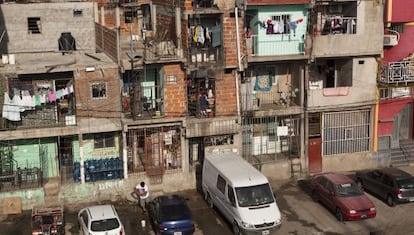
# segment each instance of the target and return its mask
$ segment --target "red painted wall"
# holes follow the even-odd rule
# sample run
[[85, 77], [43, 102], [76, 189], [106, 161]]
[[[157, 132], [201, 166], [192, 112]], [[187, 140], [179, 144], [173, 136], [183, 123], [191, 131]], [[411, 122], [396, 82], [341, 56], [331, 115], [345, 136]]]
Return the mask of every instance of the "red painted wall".
[[393, 47], [385, 48], [384, 49], [384, 56], [383, 61], [387, 63], [390, 62], [396, 62], [400, 61], [411, 54], [414, 53], [414, 25], [405, 25], [404, 31], [405, 32], [400, 35], [400, 39], [398, 43], [399, 44]]
[[387, 17], [387, 13], [389, 8], [388, 4], [392, 4], [392, 15], [390, 20], [386, 18], [386, 22], [413, 22], [414, 20], [414, 10], [413, 12], [414, 6], [414, 1], [412, 0], [387, 0], [387, 9], [385, 10], [385, 14]]
[[408, 103], [412, 102], [412, 98], [408, 98], [404, 99], [397, 99], [381, 101], [379, 105], [378, 122], [378, 136], [389, 135], [391, 135], [393, 130], [393, 120], [395, 115], [401, 112], [402, 108]]

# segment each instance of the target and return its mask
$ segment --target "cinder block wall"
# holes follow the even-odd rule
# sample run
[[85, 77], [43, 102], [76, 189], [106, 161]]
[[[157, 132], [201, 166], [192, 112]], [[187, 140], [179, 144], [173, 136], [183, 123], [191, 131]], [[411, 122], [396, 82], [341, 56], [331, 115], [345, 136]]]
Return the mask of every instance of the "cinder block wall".
[[[7, 30], [2, 41], [2, 49], [1, 54], [7, 54], [25, 52], [49, 52], [58, 51], [58, 41], [62, 32], [70, 32], [75, 39], [77, 50], [81, 50], [90, 53], [95, 52], [95, 37], [93, 3], [85, 2], [66, 2], [62, 3], [42, 3], [20, 4], [0, 4], [0, 10], [4, 17], [0, 21], [0, 25]], [[39, 26], [41, 33], [30, 34], [28, 28], [28, 18], [35, 17], [40, 18]], [[80, 16], [74, 16], [73, 12], [75, 9], [83, 11]]]

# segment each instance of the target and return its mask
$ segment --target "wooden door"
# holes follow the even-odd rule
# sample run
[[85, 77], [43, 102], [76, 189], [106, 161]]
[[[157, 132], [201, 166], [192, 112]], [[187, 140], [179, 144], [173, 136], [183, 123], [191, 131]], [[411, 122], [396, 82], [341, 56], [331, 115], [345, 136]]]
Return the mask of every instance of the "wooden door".
[[313, 139], [309, 139], [308, 153], [309, 161], [309, 172], [312, 173], [317, 173], [322, 171], [322, 151], [321, 153], [322, 147], [322, 142], [321, 138], [311, 138]]

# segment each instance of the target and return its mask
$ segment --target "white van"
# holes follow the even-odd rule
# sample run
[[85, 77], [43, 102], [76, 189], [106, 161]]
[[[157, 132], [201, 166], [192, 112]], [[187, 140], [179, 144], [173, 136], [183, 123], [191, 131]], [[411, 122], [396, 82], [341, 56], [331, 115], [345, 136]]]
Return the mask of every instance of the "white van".
[[237, 153], [229, 151], [223, 152], [219, 152], [206, 153], [203, 165], [202, 176], [202, 185], [204, 196], [208, 204], [212, 208], [215, 206], [232, 225], [234, 234], [260, 234], [264, 235], [269, 234], [271, 230], [277, 230], [281, 225], [281, 215], [268, 180], [264, 175], [245, 160]]

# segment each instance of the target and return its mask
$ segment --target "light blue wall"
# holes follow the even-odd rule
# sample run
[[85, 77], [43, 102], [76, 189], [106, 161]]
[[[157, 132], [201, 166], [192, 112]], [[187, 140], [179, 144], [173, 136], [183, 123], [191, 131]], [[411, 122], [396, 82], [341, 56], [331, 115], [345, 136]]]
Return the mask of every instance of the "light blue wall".
[[57, 148], [56, 139], [54, 138], [44, 138], [42, 139], [16, 140], [13, 144], [12, 150], [13, 154], [13, 160], [17, 161], [18, 167], [23, 168], [32, 168], [37, 167], [42, 169], [43, 173], [43, 178], [49, 178], [58, 176]]
[[[119, 134], [115, 133], [113, 137], [115, 142], [115, 147], [109, 148], [95, 149], [94, 146], [94, 142], [93, 135], [84, 135], [83, 138], [83, 148], [84, 160], [100, 159], [111, 158], [119, 158], [120, 156], [120, 139]], [[73, 145], [73, 149], [74, 161], [80, 161], [79, 148], [79, 142], [78, 140], [74, 140]]]
[[[255, 36], [254, 39], [255, 54], [259, 56], [282, 55], [302, 54], [304, 51], [304, 42], [306, 33], [307, 19], [307, 5], [300, 4], [296, 5], [288, 5], [266, 6], [253, 6], [248, 8], [248, 10], [257, 10], [257, 14], [250, 23], [250, 27], [251, 27]], [[266, 34], [266, 29], [262, 24], [275, 15], [286, 15], [290, 15], [291, 21], [295, 21], [303, 18], [303, 21], [297, 25], [296, 33], [291, 32], [291, 34]]]

